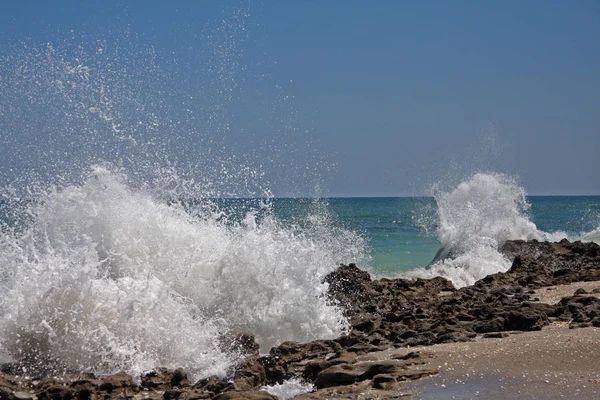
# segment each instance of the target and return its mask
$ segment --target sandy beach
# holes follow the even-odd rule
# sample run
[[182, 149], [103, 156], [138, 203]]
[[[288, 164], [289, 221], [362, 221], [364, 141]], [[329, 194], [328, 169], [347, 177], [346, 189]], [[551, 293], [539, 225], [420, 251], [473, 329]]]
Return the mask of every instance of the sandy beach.
[[415, 398], [424, 399], [466, 399], [471, 398], [494, 399], [543, 399], [572, 398], [591, 399], [600, 397], [600, 330], [593, 328], [570, 329], [563, 324], [553, 324], [540, 331], [512, 334], [504, 338], [480, 338], [474, 342], [442, 344], [414, 349], [433, 353], [435, 358], [430, 362], [439, 368], [439, 374], [406, 385], [406, 389], [411, 390]]
[[[540, 399], [573, 398], [591, 399], [600, 397], [600, 330], [593, 328], [569, 329], [567, 322], [554, 322], [542, 330], [534, 332], [513, 332], [502, 338], [478, 338], [472, 342], [442, 344], [412, 349], [432, 353], [435, 359], [431, 362], [439, 368], [440, 374], [407, 384], [406, 388], [414, 391], [413, 397], [421, 399], [451, 398], [456, 399], [478, 398], [493, 399]], [[600, 293], [592, 293], [596, 290], [600, 292], [600, 280], [545, 287], [537, 290], [535, 294], [542, 303], [555, 304], [565, 297], [572, 296], [579, 288], [589, 292], [590, 296], [599, 297]]]

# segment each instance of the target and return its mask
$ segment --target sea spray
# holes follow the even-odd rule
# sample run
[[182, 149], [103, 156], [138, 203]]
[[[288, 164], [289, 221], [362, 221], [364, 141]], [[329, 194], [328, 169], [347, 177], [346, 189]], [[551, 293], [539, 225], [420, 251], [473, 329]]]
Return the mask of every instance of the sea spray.
[[197, 208], [192, 212], [179, 204], [159, 201], [147, 187], [142, 189], [128, 184], [126, 176], [97, 165], [81, 184], [54, 188], [26, 208], [31, 224], [21, 230], [6, 229], [0, 240], [3, 267], [0, 322], [1, 348], [14, 358], [40, 368], [55, 365], [60, 368], [99, 373], [110, 373], [122, 369], [137, 377], [144, 370], [159, 367], [184, 367], [195, 377], [224, 374], [238, 357], [220, 346], [224, 336], [242, 330], [254, 333], [263, 351], [285, 340], [307, 341], [318, 338], [333, 338], [345, 331], [347, 324], [337, 306], [328, 302], [322, 277], [342, 261], [351, 260], [363, 253], [363, 240], [350, 232], [342, 232], [314, 213], [307, 216], [304, 226], [283, 224], [268, 209], [250, 211], [240, 222], [231, 221], [213, 205]]
[[425, 277], [442, 276], [448, 278], [458, 287], [472, 284], [477, 280], [493, 273], [506, 271], [510, 266], [510, 260], [498, 251], [500, 246], [508, 239], [545, 239], [545, 234], [539, 231], [527, 215], [529, 205], [526, 200], [526, 192], [509, 176], [497, 173], [478, 173], [461, 183], [450, 192], [436, 191], [435, 198], [438, 209], [437, 235], [440, 242], [440, 248], [431, 264], [426, 268], [419, 268], [406, 274], [415, 277]]
[[[268, 198], [273, 195], [308, 193], [320, 182], [322, 157], [296, 121], [292, 99], [265, 69], [265, 60], [253, 60], [244, 47], [252, 24], [248, 10], [236, 10], [189, 41], [188, 35], [166, 52], [124, 26], [115, 26], [98, 36], [76, 31], [48, 34], [40, 44], [29, 38], [2, 44], [0, 63], [0, 133], [3, 161], [0, 166], [0, 351], [26, 367], [49, 373], [69, 370], [111, 373], [122, 369], [136, 377], [142, 371], [157, 367], [183, 367], [194, 377], [225, 374], [239, 357], [222, 345], [228, 336], [242, 330], [255, 334], [263, 352], [286, 339], [302, 341], [339, 336], [348, 326], [337, 306], [328, 302], [322, 277], [342, 262], [360, 262], [365, 253], [363, 238], [336, 225], [325, 202], [315, 199], [307, 213], [287, 222], [277, 217]], [[246, 201], [241, 197], [255, 198], [265, 195], [264, 202]]]

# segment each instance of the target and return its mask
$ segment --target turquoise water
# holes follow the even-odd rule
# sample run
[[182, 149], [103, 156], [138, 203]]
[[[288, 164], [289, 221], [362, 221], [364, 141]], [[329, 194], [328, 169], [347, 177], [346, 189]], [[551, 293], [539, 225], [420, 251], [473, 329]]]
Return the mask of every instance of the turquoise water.
[[[365, 267], [370, 267], [375, 274], [385, 276], [408, 270], [418, 266], [427, 266], [433, 259], [440, 246], [440, 242], [437, 235], [438, 222], [437, 205], [434, 197], [392, 197], [388, 198], [332, 198], [319, 200], [325, 203], [336, 223], [361, 235], [367, 242], [370, 259]], [[577, 240], [600, 225], [600, 196], [528, 196], [527, 201], [531, 207], [524, 213], [536, 226], [541, 231], [556, 235], [556, 239], [563, 236], [571, 240]], [[307, 199], [274, 199], [273, 204], [275, 213], [282, 219], [290, 221], [303, 216], [313, 207], [315, 200]]]
[[[367, 240], [370, 257], [369, 265], [376, 274], [384, 276], [408, 270], [418, 266], [426, 266], [432, 261], [440, 245], [436, 232], [438, 223], [436, 203], [434, 197], [396, 197], [392, 198], [331, 198], [325, 200], [336, 220], [345, 227], [358, 233]], [[539, 230], [550, 233], [564, 232], [569, 240], [577, 240], [586, 233], [595, 230], [600, 224], [600, 196], [528, 196], [527, 200], [531, 207], [526, 214]], [[299, 215], [306, 211], [311, 203], [309, 199], [279, 199], [274, 202], [276, 212], [288, 220], [295, 213]]]

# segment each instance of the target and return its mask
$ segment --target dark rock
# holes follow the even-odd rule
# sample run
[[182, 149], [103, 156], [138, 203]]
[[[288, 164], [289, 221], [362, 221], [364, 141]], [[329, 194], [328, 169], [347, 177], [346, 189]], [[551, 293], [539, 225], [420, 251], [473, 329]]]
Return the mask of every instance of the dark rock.
[[368, 272], [360, 270], [354, 263], [349, 265], [340, 267], [326, 276], [324, 282], [329, 284], [328, 292], [332, 299], [349, 311], [355, 306], [360, 304], [366, 297], [366, 285], [371, 282], [371, 278]]
[[372, 380], [372, 384], [374, 388], [379, 389], [389, 390], [393, 388], [395, 386], [397, 386], [397, 382], [395, 377], [391, 375], [387, 374], [381, 374], [374, 376]]
[[234, 386], [238, 391], [249, 391], [262, 386], [266, 383], [266, 371], [262, 364], [256, 358], [251, 358], [245, 360], [242, 364], [237, 367], [235, 373], [233, 380]]
[[504, 338], [509, 336], [509, 334], [505, 332], [490, 332], [483, 334], [483, 337], [486, 338]]
[[63, 385], [55, 384], [48, 387], [46, 387], [43, 391], [36, 393], [37, 399], [42, 400], [70, 400], [75, 398], [74, 393], [69, 389]]
[[168, 400], [178, 399], [181, 397], [182, 393], [181, 391], [177, 390], [166, 390], [163, 394], [163, 399]]
[[127, 390], [131, 390], [135, 392], [139, 391], [139, 387], [135, 385], [132, 379], [129, 375], [124, 372], [119, 372], [119, 373], [103, 378], [98, 386], [98, 390], [106, 392], [110, 394], [114, 391]]
[[189, 386], [189, 383], [186, 372], [181, 368], [174, 370], [169, 370], [164, 368], [160, 368], [141, 376], [141, 387], [145, 389], [167, 389], [175, 387]]
[[214, 376], [212, 376], [201, 380], [194, 384], [194, 388], [200, 389], [211, 393], [214, 395], [223, 392], [230, 391], [234, 389], [234, 385], [227, 380]]
[[279, 398], [264, 391], [232, 391], [220, 394], [213, 398], [213, 400], [276, 400]]
[[260, 345], [256, 342], [255, 337], [252, 333], [246, 332], [241, 332], [232, 337], [229, 344], [227, 347], [227, 350], [232, 350], [238, 352], [243, 355], [250, 356], [258, 356]]
[[527, 308], [522, 308], [517, 310], [512, 310], [504, 314], [505, 325], [504, 330], [515, 330], [526, 331], [541, 330], [543, 326], [549, 324], [549, 320], [546, 314], [539, 312], [539, 311]]
[[473, 325], [473, 331], [477, 333], [483, 333], [503, 331], [505, 326], [505, 320], [500, 317], [496, 317], [490, 320], [477, 321]]

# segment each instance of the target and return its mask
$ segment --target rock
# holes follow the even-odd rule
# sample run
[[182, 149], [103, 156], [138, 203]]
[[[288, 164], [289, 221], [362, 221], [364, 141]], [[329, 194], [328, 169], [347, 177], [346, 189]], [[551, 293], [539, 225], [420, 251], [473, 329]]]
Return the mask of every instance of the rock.
[[504, 338], [509, 336], [509, 334], [505, 332], [488, 332], [490, 333], [486, 333], [482, 336], [485, 338]]
[[320, 389], [323, 388], [344, 385], [348, 385], [353, 383], [359, 381], [366, 371], [365, 365], [359, 367], [356, 365], [343, 364], [330, 367], [319, 373], [314, 382], [315, 386]]
[[320, 372], [317, 376], [314, 383], [317, 388], [322, 388], [349, 384], [363, 380], [370, 379], [379, 374], [393, 374], [398, 372], [405, 364], [399, 361], [391, 360], [385, 360], [376, 362], [359, 362], [352, 364], [341, 364], [332, 366]]
[[169, 389], [174, 387], [189, 386], [189, 383], [186, 372], [181, 368], [174, 370], [169, 370], [164, 368], [160, 368], [141, 376], [141, 387], [145, 389]]
[[236, 369], [233, 381], [235, 389], [241, 391], [248, 391], [265, 385], [266, 381], [266, 372], [264, 368], [258, 360], [254, 358], [247, 359], [240, 365]]
[[512, 310], [504, 314], [505, 325], [503, 330], [513, 330], [528, 331], [541, 330], [543, 326], [549, 324], [549, 320], [546, 314], [539, 312], [539, 311], [527, 308], [522, 308], [517, 310]]
[[564, 321], [572, 321], [571, 327], [597, 326], [593, 324], [593, 320], [600, 317], [600, 299], [592, 296], [571, 296], [562, 299], [556, 306], [554, 314], [552, 316], [560, 319]]
[[372, 384], [374, 388], [388, 390], [392, 389], [393, 387], [397, 385], [397, 382], [394, 376], [387, 374], [379, 374], [375, 376], [374, 376], [372, 380]]
[[231, 337], [225, 341], [223, 346], [225, 351], [233, 351], [245, 356], [258, 356], [260, 345], [256, 342], [254, 334], [247, 332], [240, 332]]
[[211, 393], [213, 395], [223, 392], [230, 391], [234, 389], [234, 384], [224, 379], [214, 376], [212, 376], [201, 380], [194, 384], [194, 388]]
[[60, 384], [55, 384], [45, 388], [43, 391], [36, 393], [37, 400], [70, 400], [75, 398], [74, 394], [71, 390], [64, 386]]
[[346, 310], [351, 311], [353, 307], [358, 306], [366, 297], [366, 285], [371, 282], [371, 278], [368, 272], [360, 270], [355, 264], [350, 264], [346, 266], [342, 266], [329, 274], [325, 277], [324, 282], [329, 284], [328, 294], [339, 304], [343, 306]]
[[165, 400], [169, 400], [178, 399], [181, 397], [182, 393], [180, 390], [174, 390], [170, 389], [172, 390], [166, 390], [163, 394], [163, 399]]
[[18, 388], [18, 384], [16, 380], [14, 377], [4, 373], [0, 373], [0, 388], [4, 388], [12, 392]]
[[121, 371], [121, 372], [101, 379], [98, 390], [106, 392], [109, 394], [113, 393], [113, 391], [121, 392], [130, 390], [134, 392], [139, 391], [139, 387], [135, 385], [131, 377], [126, 373]]
[[472, 328], [474, 332], [479, 333], [497, 332], [505, 330], [505, 320], [500, 317], [496, 317], [490, 320], [477, 321], [473, 324], [473, 328]]
[[278, 397], [271, 394], [265, 391], [231, 391], [220, 394], [212, 399], [215, 400], [278, 400]]

